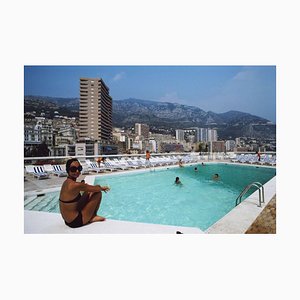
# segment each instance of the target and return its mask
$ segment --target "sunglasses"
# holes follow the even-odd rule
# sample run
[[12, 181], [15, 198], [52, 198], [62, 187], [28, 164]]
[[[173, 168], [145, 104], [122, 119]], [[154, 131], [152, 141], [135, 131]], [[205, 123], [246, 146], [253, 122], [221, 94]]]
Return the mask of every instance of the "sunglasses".
[[72, 165], [69, 169], [70, 172], [76, 172], [78, 170], [80, 173], [82, 170], [82, 166], [81, 165], [77, 167], [73, 166]]

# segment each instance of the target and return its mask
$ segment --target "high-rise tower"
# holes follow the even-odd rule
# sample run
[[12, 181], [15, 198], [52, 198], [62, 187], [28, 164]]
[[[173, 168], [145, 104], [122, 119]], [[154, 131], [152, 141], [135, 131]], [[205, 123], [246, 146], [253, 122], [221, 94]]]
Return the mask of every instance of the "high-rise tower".
[[79, 136], [82, 139], [92, 139], [96, 141], [102, 142], [109, 141], [112, 136], [112, 99], [109, 93], [109, 88], [105, 84], [103, 80], [98, 78], [80, 78], [80, 98], [79, 121], [79, 127], [80, 131]]

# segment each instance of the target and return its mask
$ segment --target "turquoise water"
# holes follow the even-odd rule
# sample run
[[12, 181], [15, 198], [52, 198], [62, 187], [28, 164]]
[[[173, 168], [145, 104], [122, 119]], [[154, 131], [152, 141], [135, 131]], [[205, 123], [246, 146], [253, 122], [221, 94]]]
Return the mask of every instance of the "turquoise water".
[[[110, 185], [111, 191], [103, 195], [99, 214], [110, 219], [160, 224], [197, 227], [204, 231], [235, 207], [235, 200], [246, 185], [255, 181], [265, 183], [275, 176], [276, 172], [275, 168], [269, 168], [220, 164], [207, 164], [204, 166], [198, 165], [198, 172], [194, 171], [195, 165], [182, 168], [172, 168], [165, 170], [148, 171], [141, 173], [125, 173], [117, 175], [100, 175], [96, 177], [95, 184]], [[59, 212], [58, 203], [58, 192], [54, 193], [49, 193], [44, 196], [25, 199], [25, 209]], [[181, 178], [182, 186], [174, 185], [176, 175]], [[220, 174], [220, 180], [216, 181], [212, 180], [212, 175], [216, 173]], [[254, 191], [250, 190], [248, 195]]]

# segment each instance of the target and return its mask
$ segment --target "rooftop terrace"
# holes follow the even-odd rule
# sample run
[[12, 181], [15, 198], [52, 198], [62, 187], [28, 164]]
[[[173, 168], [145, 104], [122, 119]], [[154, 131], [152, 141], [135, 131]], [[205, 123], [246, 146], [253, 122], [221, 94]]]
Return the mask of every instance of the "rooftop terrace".
[[[65, 226], [60, 214], [43, 212], [29, 211], [24, 211], [24, 233], [70, 233], [74, 234], [89, 233], [106, 233], [110, 234], [115, 233], [164, 233], [175, 234], [176, 232], [193, 234], [214, 233], [276, 233], [276, 176], [265, 185], [265, 204], [261, 207], [257, 207], [258, 199], [258, 190], [224, 217], [213, 225], [205, 233], [198, 228], [175, 226], [161, 225], [140, 223], [114, 220], [107, 220], [104, 222], [95, 223], [75, 229]], [[29, 174], [25, 170], [24, 177], [24, 191], [25, 195], [54, 191], [59, 190], [65, 178], [51, 175], [46, 179], [38, 179]], [[212, 163], [225, 161], [230, 163], [230, 158], [225, 160], [220, 158], [211, 160]], [[195, 164], [203, 161], [197, 156], [197, 161], [190, 161], [189, 164]], [[79, 180], [88, 179], [87, 175], [80, 175]], [[120, 170], [117, 172], [132, 172], [129, 170]], [[159, 165], [155, 168], [164, 168]]]

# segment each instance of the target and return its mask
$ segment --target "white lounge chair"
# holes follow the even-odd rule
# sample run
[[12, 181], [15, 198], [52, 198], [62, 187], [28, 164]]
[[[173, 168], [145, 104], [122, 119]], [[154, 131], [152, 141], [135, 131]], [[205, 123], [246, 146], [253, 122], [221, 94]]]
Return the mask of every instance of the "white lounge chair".
[[110, 172], [115, 171], [119, 170], [117, 169], [121, 169], [121, 168], [117, 166], [112, 164], [110, 161], [106, 160], [103, 162], [105, 168], [108, 170], [112, 171]]
[[90, 162], [88, 164], [90, 172], [91, 171], [96, 172], [98, 173], [103, 172], [108, 168], [102, 167], [98, 167], [96, 163], [92, 162]]
[[117, 159], [112, 159], [114, 160], [109, 160], [109, 161], [112, 165], [117, 167], [118, 168], [122, 170], [127, 170], [129, 169], [128, 165], [123, 162], [122, 161]]
[[249, 163], [251, 164], [258, 163], [258, 156], [256, 155], [251, 155], [249, 159], [248, 160]]
[[81, 173], [82, 175], [87, 174], [89, 174], [90, 170], [90, 166], [89, 166], [88, 162], [91, 162], [88, 160], [78, 159], [79, 162], [83, 169], [82, 169]]
[[269, 162], [272, 166], [275, 165], [276, 165], [276, 155], [275, 155], [273, 156], [272, 156]]
[[29, 165], [30, 166], [25, 166], [26, 172], [32, 175], [36, 178], [41, 179], [45, 179], [49, 178], [49, 174], [44, 170], [43, 166], [39, 166]]
[[66, 177], [68, 175], [66, 171], [64, 170], [63, 169], [61, 165], [54, 165], [46, 164], [48, 165], [44, 165], [44, 167], [45, 171], [51, 174], [55, 175], [59, 177]]
[[259, 163], [263, 165], [265, 164], [269, 164], [270, 158], [270, 156], [266, 154], [264, 155], [262, 155], [260, 160]]
[[137, 161], [130, 158], [127, 160], [127, 162], [129, 167], [132, 168], [136, 169], [141, 168], [142, 168], [144, 167], [139, 164], [138, 163]]

